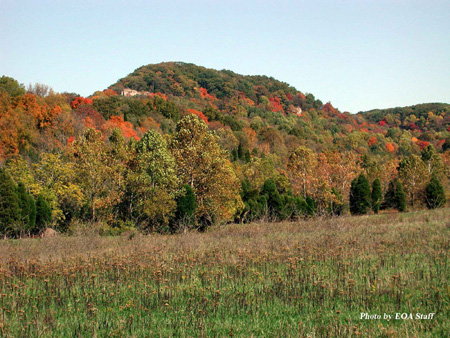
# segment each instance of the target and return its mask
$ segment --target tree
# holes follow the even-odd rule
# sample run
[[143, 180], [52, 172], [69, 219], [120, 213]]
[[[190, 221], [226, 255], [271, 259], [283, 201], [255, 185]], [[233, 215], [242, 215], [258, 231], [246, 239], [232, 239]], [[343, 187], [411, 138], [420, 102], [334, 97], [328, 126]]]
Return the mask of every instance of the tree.
[[26, 93], [25, 88], [23, 84], [19, 84], [18, 81], [10, 77], [4, 76], [3, 75], [0, 79], [0, 92], [6, 92], [11, 97], [15, 97], [23, 95]]
[[19, 200], [19, 206], [21, 210], [21, 222], [22, 227], [21, 232], [29, 233], [33, 231], [36, 221], [36, 204], [34, 199], [32, 195], [28, 194], [23, 183], [19, 182], [17, 189], [17, 193]]
[[378, 213], [378, 212], [380, 208], [382, 197], [381, 183], [379, 179], [378, 178], [374, 180], [372, 186], [372, 195], [371, 193], [372, 201], [372, 210], [375, 212], [373, 213]]
[[293, 153], [289, 156], [288, 163], [288, 169], [291, 176], [291, 180], [295, 191], [301, 193], [305, 197], [314, 195], [316, 187], [316, 177], [314, 174], [314, 170], [317, 164], [316, 154], [309, 149], [303, 146], [299, 146], [301, 147], [296, 148]]
[[381, 206], [382, 210], [383, 209], [395, 208], [395, 182], [392, 180], [391, 180], [385, 193], [383, 202]]
[[20, 221], [21, 213], [19, 198], [17, 194], [17, 189], [14, 183], [4, 169], [0, 167], [0, 233], [5, 235], [17, 226]]
[[38, 196], [36, 203], [36, 225], [35, 232], [39, 232], [41, 231], [50, 225], [52, 218], [52, 212], [49, 204], [43, 196], [42, 194]]
[[371, 192], [370, 185], [364, 174], [360, 174], [358, 178], [353, 180], [351, 184], [350, 195], [350, 210], [352, 214], [366, 214], [370, 206], [371, 196]]
[[400, 180], [397, 180], [395, 189], [394, 200], [394, 204], [396, 209], [401, 212], [406, 211], [406, 195], [403, 189], [403, 186]]
[[276, 183], [272, 179], [268, 179], [264, 184], [261, 190], [260, 195], [265, 197], [266, 205], [266, 209], [269, 215], [272, 220], [279, 220], [282, 212], [283, 206], [283, 201], [277, 188]]
[[160, 134], [150, 129], [135, 146], [135, 157], [130, 161], [126, 176], [126, 194], [125, 198], [128, 212], [128, 216], [131, 216], [135, 222], [139, 223], [144, 230], [155, 230], [162, 231], [168, 226], [170, 218], [173, 214], [176, 208], [176, 198], [179, 192], [179, 181], [176, 170], [176, 164], [174, 158], [168, 149], [166, 141]]
[[183, 187], [184, 193], [177, 198], [176, 203], [177, 206], [176, 209], [175, 217], [178, 222], [182, 222], [184, 225], [188, 225], [192, 224], [195, 213], [197, 206], [196, 199], [194, 191], [190, 185], [185, 184]]
[[423, 200], [424, 191], [426, 183], [429, 179], [429, 173], [424, 163], [421, 158], [416, 155], [412, 155], [405, 158], [400, 162], [398, 170], [398, 175], [404, 187], [409, 199], [412, 206], [414, 207], [419, 201]]
[[100, 214], [110, 219], [114, 216], [112, 210], [113, 206], [117, 205], [121, 200], [123, 192], [124, 182], [124, 174], [125, 168], [124, 159], [116, 155], [114, 143], [124, 143], [124, 137], [117, 131], [111, 141], [111, 148], [103, 141], [101, 132], [91, 129], [87, 129], [82, 137], [75, 141], [73, 147], [76, 173], [80, 176], [83, 192], [86, 198], [86, 203], [89, 213], [89, 217], [95, 221]]
[[426, 199], [425, 201], [428, 209], [433, 209], [445, 206], [446, 200], [446, 199], [443, 187], [439, 180], [436, 176], [433, 176], [428, 184], [427, 183], [426, 190]]
[[432, 178], [434, 176], [438, 178], [442, 179], [444, 175], [444, 167], [442, 159], [440, 155], [432, 145], [429, 145], [421, 151], [421, 157], [429, 174]]
[[183, 183], [191, 186], [195, 193], [197, 204], [196, 218], [202, 218], [204, 222], [211, 224], [216, 221], [232, 219], [236, 213], [243, 205], [239, 192], [239, 182], [235, 172], [228, 158], [228, 154], [220, 148], [217, 136], [208, 131], [208, 126], [195, 115], [188, 115], [177, 123], [176, 131], [170, 141], [170, 148], [178, 166], [178, 176]]
[[41, 153], [39, 161], [32, 166], [34, 173], [34, 180], [39, 187], [34, 189], [36, 195], [44, 191], [48, 202], [52, 210], [52, 216], [59, 226], [67, 225], [73, 216], [78, 213], [85, 201], [85, 196], [82, 190], [82, 183], [85, 177], [78, 177], [74, 162], [69, 161], [62, 154], [48, 153]]
[[247, 176], [241, 183], [241, 197], [244, 204], [244, 207], [238, 219], [242, 222], [250, 222], [260, 218], [264, 212], [266, 207], [266, 199], [261, 197], [257, 188], [253, 186]]

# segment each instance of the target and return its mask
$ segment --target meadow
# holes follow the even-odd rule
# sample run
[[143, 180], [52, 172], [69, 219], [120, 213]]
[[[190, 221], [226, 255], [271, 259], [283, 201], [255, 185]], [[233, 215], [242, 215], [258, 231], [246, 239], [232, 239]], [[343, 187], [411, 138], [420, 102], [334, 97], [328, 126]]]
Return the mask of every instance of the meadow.
[[[0, 335], [4, 337], [221, 337], [225, 336], [248, 337], [290, 336], [297, 337], [445, 337], [450, 331], [450, 209], [321, 219], [285, 223], [259, 223], [216, 226], [203, 233], [190, 232], [176, 235], [135, 235], [111, 237], [80, 236], [0, 241]], [[421, 314], [435, 313], [433, 319], [394, 319], [396, 313]], [[361, 319], [361, 314], [381, 315], [381, 319]], [[389, 321], [383, 318], [385, 313], [394, 317]]]

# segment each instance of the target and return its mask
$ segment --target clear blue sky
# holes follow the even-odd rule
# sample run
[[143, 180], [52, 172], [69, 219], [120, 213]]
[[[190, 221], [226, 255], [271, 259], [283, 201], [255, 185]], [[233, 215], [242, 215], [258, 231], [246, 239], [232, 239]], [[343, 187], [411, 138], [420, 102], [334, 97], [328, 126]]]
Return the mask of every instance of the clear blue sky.
[[229, 69], [241, 74], [267, 75], [288, 83], [305, 92], [311, 93], [324, 102], [330, 101], [342, 111], [356, 112], [369, 109], [411, 105], [426, 102], [450, 102], [450, 1], [351, 0], [345, 1], [224, 1], [207, 0], [175, 1], [132, 1], [0, 0], [0, 75], [10, 76], [25, 84], [40, 82], [51, 86], [57, 91], [76, 92], [86, 96], [97, 90], [102, 90], [142, 65], [167, 61], [183, 61], [217, 69]]

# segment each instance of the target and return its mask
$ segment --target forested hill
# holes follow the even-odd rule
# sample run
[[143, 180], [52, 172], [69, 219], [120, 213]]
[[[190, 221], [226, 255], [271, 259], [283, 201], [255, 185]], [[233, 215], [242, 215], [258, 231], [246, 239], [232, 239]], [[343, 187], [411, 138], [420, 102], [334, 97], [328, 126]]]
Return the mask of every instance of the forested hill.
[[[182, 62], [166, 62], [168, 63], [153, 64], [141, 67], [136, 70], [125, 78], [121, 79], [114, 85], [110, 87], [119, 92], [124, 88], [128, 88], [140, 91], [160, 92], [168, 95], [194, 97], [196, 96], [200, 88], [206, 89], [209, 94], [213, 95], [219, 99], [229, 99], [240, 95], [248, 98], [257, 103], [263, 95], [267, 98], [273, 97], [277, 97], [284, 103], [291, 101], [300, 105], [301, 101], [306, 99], [303, 94], [290, 85], [267, 76], [248, 76], [237, 74], [229, 70], [222, 70], [220, 71]], [[314, 97], [310, 96], [307, 100], [311, 107], [320, 108], [322, 102], [315, 102]]]
[[[23, 198], [23, 207], [32, 200], [40, 201], [40, 209], [52, 211], [33, 223], [16, 201], [8, 213], [0, 213], [0, 224], [10, 224], [0, 229], [0, 234], [32, 232], [49, 224], [65, 231], [78, 222], [103, 222], [107, 228], [137, 227], [146, 231], [175, 229], [186, 220], [189, 226], [205, 226], [220, 221], [249, 221], [263, 218], [279, 220], [322, 214], [365, 213], [372, 207], [406, 209], [390, 197], [406, 193], [406, 208], [428, 207], [427, 184], [442, 182], [443, 188], [432, 188], [441, 195], [450, 193], [450, 117], [448, 104], [424, 104], [411, 107], [378, 110], [352, 115], [282, 82], [266, 76], [243, 76], [227, 70], [219, 71], [181, 62], [169, 62], [141, 67], [108, 88], [84, 98], [74, 93], [56, 93], [40, 83], [26, 88], [15, 79], [5, 76], [0, 77], [0, 189], [11, 194], [10, 200]], [[376, 185], [378, 199], [376, 203], [367, 196], [351, 201], [350, 189], [361, 186], [366, 193], [368, 183]]]
[[390, 125], [401, 127], [405, 129], [416, 130], [421, 129], [439, 132], [443, 132], [448, 126], [450, 119], [450, 104], [444, 103], [425, 103], [411, 106], [385, 109], [375, 109], [368, 111], [358, 113], [370, 122], [378, 123], [382, 121]]

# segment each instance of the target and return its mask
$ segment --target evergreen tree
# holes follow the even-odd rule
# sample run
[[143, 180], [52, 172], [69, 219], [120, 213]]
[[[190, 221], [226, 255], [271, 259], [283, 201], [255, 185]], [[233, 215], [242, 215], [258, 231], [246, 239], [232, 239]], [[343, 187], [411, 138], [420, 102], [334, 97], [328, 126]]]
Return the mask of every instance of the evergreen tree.
[[238, 153], [236, 149], [233, 149], [231, 152], [231, 158], [233, 162], [237, 161], [238, 159]]
[[244, 159], [246, 163], [249, 163], [251, 161], [251, 157], [249, 149], [247, 149], [244, 154]]
[[282, 199], [276, 186], [276, 184], [271, 178], [265, 181], [260, 193], [260, 194], [265, 196], [267, 200], [267, 209], [271, 218], [275, 219], [279, 219], [281, 215], [283, 207]]
[[178, 221], [186, 221], [190, 223], [193, 219], [197, 205], [194, 191], [190, 185], [183, 184], [184, 194], [178, 197], [176, 201], [177, 207], [175, 216]]
[[37, 200], [36, 203], [36, 223], [35, 232], [38, 232], [44, 229], [50, 224], [51, 220], [51, 209], [48, 202], [46, 201], [42, 195], [39, 195]]
[[385, 193], [384, 198], [384, 200], [382, 204], [382, 209], [396, 208], [395, 207], [395, 198], [394, 200], [395, 194], [395, 184], [393, 180], [392, 179], [389, 183], [388, 188]]
[[446, 199], [443, 187], [437, 177], [433, 176], [428, 184], [427, 183], [426, 190], [426, 201], [425, 199], [426, 204], [429, 209], [433, 209], [445, 206], [446, 200]]
[[242, 144], [240, 143], [239, 143], [237, 151], [237, 154], [238, 158], [242, 160], [244, 156]]
[[379, 179], [378, 178], [374, 180], [372, 186], [372, 210], [375, 212], [373, 213], [378, 213], [378, 212], [380, 208], [382, 197], [381, 183]]
[[354, 179], [351, 184], [350, 197], [350, 210], [352, 214], [366, 214], [370, 206], [371, 196], [371, 192], [370, 185], [364, 174], [361, 173], [358, 179]]
[[358, 190], [357, 188], [358, 180], [359, 179], [355, 178], [351, 181], [350, 193], [349, 200], [349, 206], [351, 214], [357, 214], [358, 212]]
[[0, 233], [5, 235], [19, 223], [21, 215], [21, 211], [16, 187], [10, 176], [6, 173], [4, 169], [0, 169]]
[[307, 211], [307, 215], [310, 216], [314, 216], [316, 212], [316, 204], [314, 199], [308, 196], [307, 196], [305, 201], [306, 203]]
[[20, 182], [17, 189], [17, 193], [19, 200], [19, 204], [21, 211], [21, 221], [22, 227], [21, 232], [30, 232], [34, 229], [36, 220], [36, 204], [33, 197], [27, 193], [24, 184]]
[[239, 220], [244, 222], [251, 221], [258, 219], [262, 216], [267, 203], [267, 199], [263, 196], [260, 196], [258, 189], [253, 187], [251, 183], [247, 177], [241, 184], [241, 198], [244, 203], [244, 208], [240, 214]]
[[394, 198], [394, 204], [396, 209], [401, 212], [406, 211], [406, 195], [403, 189], [403, 186], [400, 180], [397, 180], [395, 189]]

